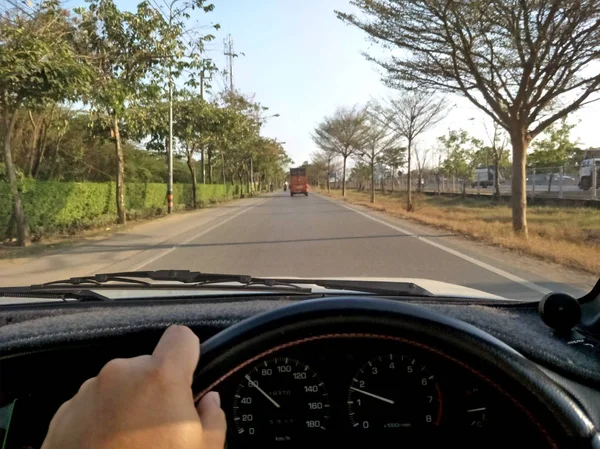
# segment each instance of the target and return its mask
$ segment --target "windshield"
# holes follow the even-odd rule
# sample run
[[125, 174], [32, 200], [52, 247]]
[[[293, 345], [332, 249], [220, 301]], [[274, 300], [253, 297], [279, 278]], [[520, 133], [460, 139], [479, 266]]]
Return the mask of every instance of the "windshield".
[[[600, 140], [598, 134], [600, 67], [593, 57], [600, 49], [595, 29], [600, 13], [593, 3], [518, 1], [453, 2], [382, 0], [188, 1], [36, 0], [0, 3], [0, 139], [4, 148], [0, 168], [0, 287], [23, 286], [104, 273], [174, 270], [237, 275], [228, 281], [258, 277], [261, 291], [294, 287], [270, 284], [263, 279], [285, 278], [288, 285], [296, 278], [384, 282], [403, 293], [420, 291], [435, 295], [538, 300], [551, 290], [581, 296], [590, 290], [600, 273]], [[219, 293], [219, 282], [211, 279], [211, 295]], [[144, 287], [128, 281], [128, 290]]]

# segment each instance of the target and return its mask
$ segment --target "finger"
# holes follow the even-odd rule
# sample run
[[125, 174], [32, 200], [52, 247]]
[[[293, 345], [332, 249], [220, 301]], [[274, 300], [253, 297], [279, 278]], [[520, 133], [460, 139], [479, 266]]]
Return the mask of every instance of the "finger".
[[201, 399], [197, 407], [198, 414], [202, 425], [203, 433], [203, 439], [206, 449], [223, 449], [225, 444], [226, 432], [227, 427], [225, 415], [220, 406], [220, 395], [216, 392], [209, 392]]
[[200, 353], [199, 339], [188, 327], [182, 326], [171, 326], [164, 332], [153, 353], [152, 358], [172, 374], [183, 378], [191, 385], [193, 374], [198, 364]]

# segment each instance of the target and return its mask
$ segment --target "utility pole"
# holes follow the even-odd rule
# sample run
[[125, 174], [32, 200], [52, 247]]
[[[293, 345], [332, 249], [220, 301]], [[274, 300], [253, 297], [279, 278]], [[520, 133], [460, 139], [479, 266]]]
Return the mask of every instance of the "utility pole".
[[[202, 180], [202, 184], [206, 184], [205, 161], [205, 148], [203, 145], [201, 148], [201, 166]], [[203, 61], [202, 67], [200, 71], [200, 95], [202, 102], [204, 99], [204, 88], [205, 66]]]
[[227, 38], [228, 39], [224, 39], [224, 54], [228, 59], [229, 76], [230, 92], [233, 92], [234, 88], [233, 87], [233, 60], [234, 54], [233, 47], [233, 43], [230, 33]]
[[[169, 133], [168, 156], [168, 186], [167, 190], [168, 208], [168, 212], [170, 215], [173, 211], [173, 103], [173, 85], [171, 64], [169, 61]], [[172, 12], [173, 6], [176, 0], [175, 0], [170, 4], [169, 13], [169, 27], [172, 27]]]

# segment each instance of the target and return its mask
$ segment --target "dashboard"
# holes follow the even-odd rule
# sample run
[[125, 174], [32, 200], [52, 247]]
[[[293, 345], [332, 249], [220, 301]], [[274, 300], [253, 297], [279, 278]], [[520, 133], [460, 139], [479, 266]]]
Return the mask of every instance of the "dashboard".
[[[16, 323], [10, 340], [0, 341], [0, 440], [2, 449], [40, 449], [51, 418], [60, 405], [74, 395], [85, 380], [96, 375], [110, 359], [151, 353], [166, 326], [174, 322], [190, 326], [202, 341], [202, 355], [191, 388], [197, 399], [212, 389], [219, 392], [228, 423], [227, 449], [294, 449], [398, 447], [527, 448], [600, 448], [600, 439], [595, 422], [599, 395], [592, 387], [582, 395], [579, 387], [560, 386], [538, 366], [495, 337], [447, 313], [465, 306], [451, 305], [442, 313], [426, 307], [375, 298], [342, 297], [308, 301], [264, 302], [175, 303], [134, 306], [109, 305], [95, 311], [68, 309], [70, 315], [45, 317]], [[477, 305], [475, 312], [488, 315], [489, 311]], [[534, 320], [526, 328], [536, 329]]]
[[252, 359], [217, 387], [228, 421], [228, 447], [328, 447], [339, 444], [345, 447], [392, 447], [402, 440], [402, 447], [439, 447], [451, 444], [460, 447], [507, 447], [515, 442], [514, 435], [519, 435], [519, 444], [526, 444], [530, 447], [544, 447], [544, 442], [532, 428], [527, 413], [467, 369], [423, 349], [381, 336], [354, 336], [340, 335], [324, 338], [315, 338], [281, 350], [268, 350], [265, 355]]

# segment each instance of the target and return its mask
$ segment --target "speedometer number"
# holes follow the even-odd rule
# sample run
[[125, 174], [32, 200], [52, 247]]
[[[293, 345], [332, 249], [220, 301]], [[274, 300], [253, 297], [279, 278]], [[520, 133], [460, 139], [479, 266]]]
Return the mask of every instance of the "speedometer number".
[[296, 441], [311, 433], [326, 430], [329, 417], [330, 404], [324, 384], [313, 369], [291, 357], [267, 359], [256, 364], [245, 374], [235, 393], [232, 413], [236, 434], [246, 436], [252, 436], [264, 441], [279, 442], [291, 442]]

